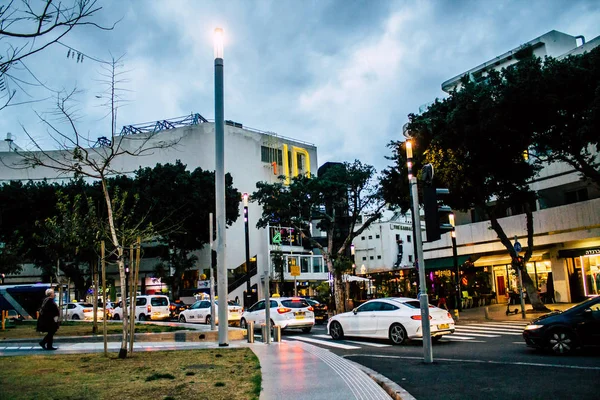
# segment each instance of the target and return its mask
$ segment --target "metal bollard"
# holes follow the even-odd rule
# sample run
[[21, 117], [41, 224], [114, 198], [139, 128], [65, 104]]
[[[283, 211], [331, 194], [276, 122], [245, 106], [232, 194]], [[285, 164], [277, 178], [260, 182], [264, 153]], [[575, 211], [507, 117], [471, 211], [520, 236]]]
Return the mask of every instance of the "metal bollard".
[[248, 343], [254, 343], [254, 322], [251, 321], [247, 323], [247, 337]]
[[491, 319], [489, 313], [489, 308], [487, 306], [484, 308], [485, 318], [486, 320], [490, 320]]
[[261, 324], [261, 328], [262, 338], [263, 343], [267, 343], [267, 328], [266, 324]]
[[459, 313], [458, 309], [454, 309], [453, 312], [454, 313], [453, 318], [455, 321], [459, 321]]
[[281, 342], [281, 326], [277, 325], [274, 325], [273, 328], [274, 332], [274, 336], [273, 341], [276, 342]]

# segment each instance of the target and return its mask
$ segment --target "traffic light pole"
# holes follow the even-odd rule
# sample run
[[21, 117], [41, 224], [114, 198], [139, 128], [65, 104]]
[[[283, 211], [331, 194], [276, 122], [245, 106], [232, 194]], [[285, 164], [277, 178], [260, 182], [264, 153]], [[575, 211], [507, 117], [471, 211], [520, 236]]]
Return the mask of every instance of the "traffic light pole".
[[417, 179], [412, 172], [412, 141], [406, 140], [407, 163], [410, 189], [412, 201], [412, 217], [417, 255], [417, 262], [419, 277], [419, 283], [422, 333], [423, 333], [423, 341], [424, 363], [433, 363], [431, 333], [429, 317], [429, 306], [426, 283], [425, 268], [422, 239], [419, 209], [419, 201]]
[[421, 320], [423, 336], [424, 363], [433, 363], [432, 348], [431, 333], [429, 315], [429, 304], [426, 283], [425, 265], [424, 261], [422, 239], [419, 214], [419, 208], [417, 178], [413, 176], [410, 181], [413, 207], [413, 224], [415, 233], [415, 239], [417, 250], [417, 260], [419, 276], [419, 282], [421, 314]]

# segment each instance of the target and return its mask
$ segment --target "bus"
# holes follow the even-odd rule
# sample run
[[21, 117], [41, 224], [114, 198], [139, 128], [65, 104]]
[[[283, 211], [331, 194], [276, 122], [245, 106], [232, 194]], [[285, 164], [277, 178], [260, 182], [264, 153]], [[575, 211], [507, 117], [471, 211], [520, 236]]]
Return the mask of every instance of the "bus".
[[[36, 314], [40, 307], [45, 296], [45, 291], [50, 288], [54, 288], [57, 296], [55, 301], [59, 302], [58, 295], [57, 284], [52, 285], [48, 283], [39, 283], [35, 284], [26, 284], [4, 285], [0, 285], [0, 310], [14, 310], [25, 319], [29, 319], [36, 318]], [[68, 299], [63, 299], [63, 303], [68, 302]]]

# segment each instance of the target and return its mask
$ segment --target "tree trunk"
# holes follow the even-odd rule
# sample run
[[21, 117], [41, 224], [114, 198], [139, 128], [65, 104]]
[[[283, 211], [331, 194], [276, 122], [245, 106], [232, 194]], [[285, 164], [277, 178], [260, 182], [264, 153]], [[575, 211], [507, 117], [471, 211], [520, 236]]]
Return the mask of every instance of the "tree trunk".
[[[519, 268], [515, 266], [516, 259], [518, 255], [515, 251], [513, 245], [496, 218], [493, 209], [487, 207], [487, 212], [490, 219], [491, 226], [497, 234], [499, 239], [508, 251], [513, 261], [512, 266], [515, 271]], [[525, 268], [522, 268], [522, 274], [523, 286], [525, 287], [532, 306], [533, 310], [538, 311], [550, 311], [542, 302], [534, 286], [531, 278]], [[533, 248], [533, 220], [531, 211], [529, 207], [525, 207], [526, 211], [528, 242], [528, 248], [525, 256], [525, 261], [527, 261], [531, 255]]]
[[345, 306], [345, 290], [344, 285], [342, 281], [342, 273], [334, 273], [334, 285], [335, 295], [336, 309], [336, 313], [342, 313], [346, 311]]

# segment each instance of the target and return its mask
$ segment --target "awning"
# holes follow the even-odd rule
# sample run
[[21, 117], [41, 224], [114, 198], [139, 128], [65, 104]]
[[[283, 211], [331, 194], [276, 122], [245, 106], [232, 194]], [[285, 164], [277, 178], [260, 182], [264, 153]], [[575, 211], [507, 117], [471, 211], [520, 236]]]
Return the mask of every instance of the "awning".
[[[434, 270], [449, 269], [454, 267], [453, 257], [443, 257], [445, 258], [427, 259], [425, 261], [425, 270]], [[459, 266], [465, 263], [467, 260], [477, 258], [471, 255], [461, 255], [457, 257], [457, 263]]]
[[370, 281], [370, 279], [352, 275], [348, 275], [347, 274], [343, 275], [343, 282], [366, 282]]
[[[474, 266], [483, 266], [506, 265], [511, 264], [512, 258], [507, 254], [502, 254], [498, 255], [482, 256], [474, 262]], [[537, 251], [533, 251], [529, 262], [540, 261], [544, 259], [548, 259], [549, 255], [548, 250], [541, 250]]]

